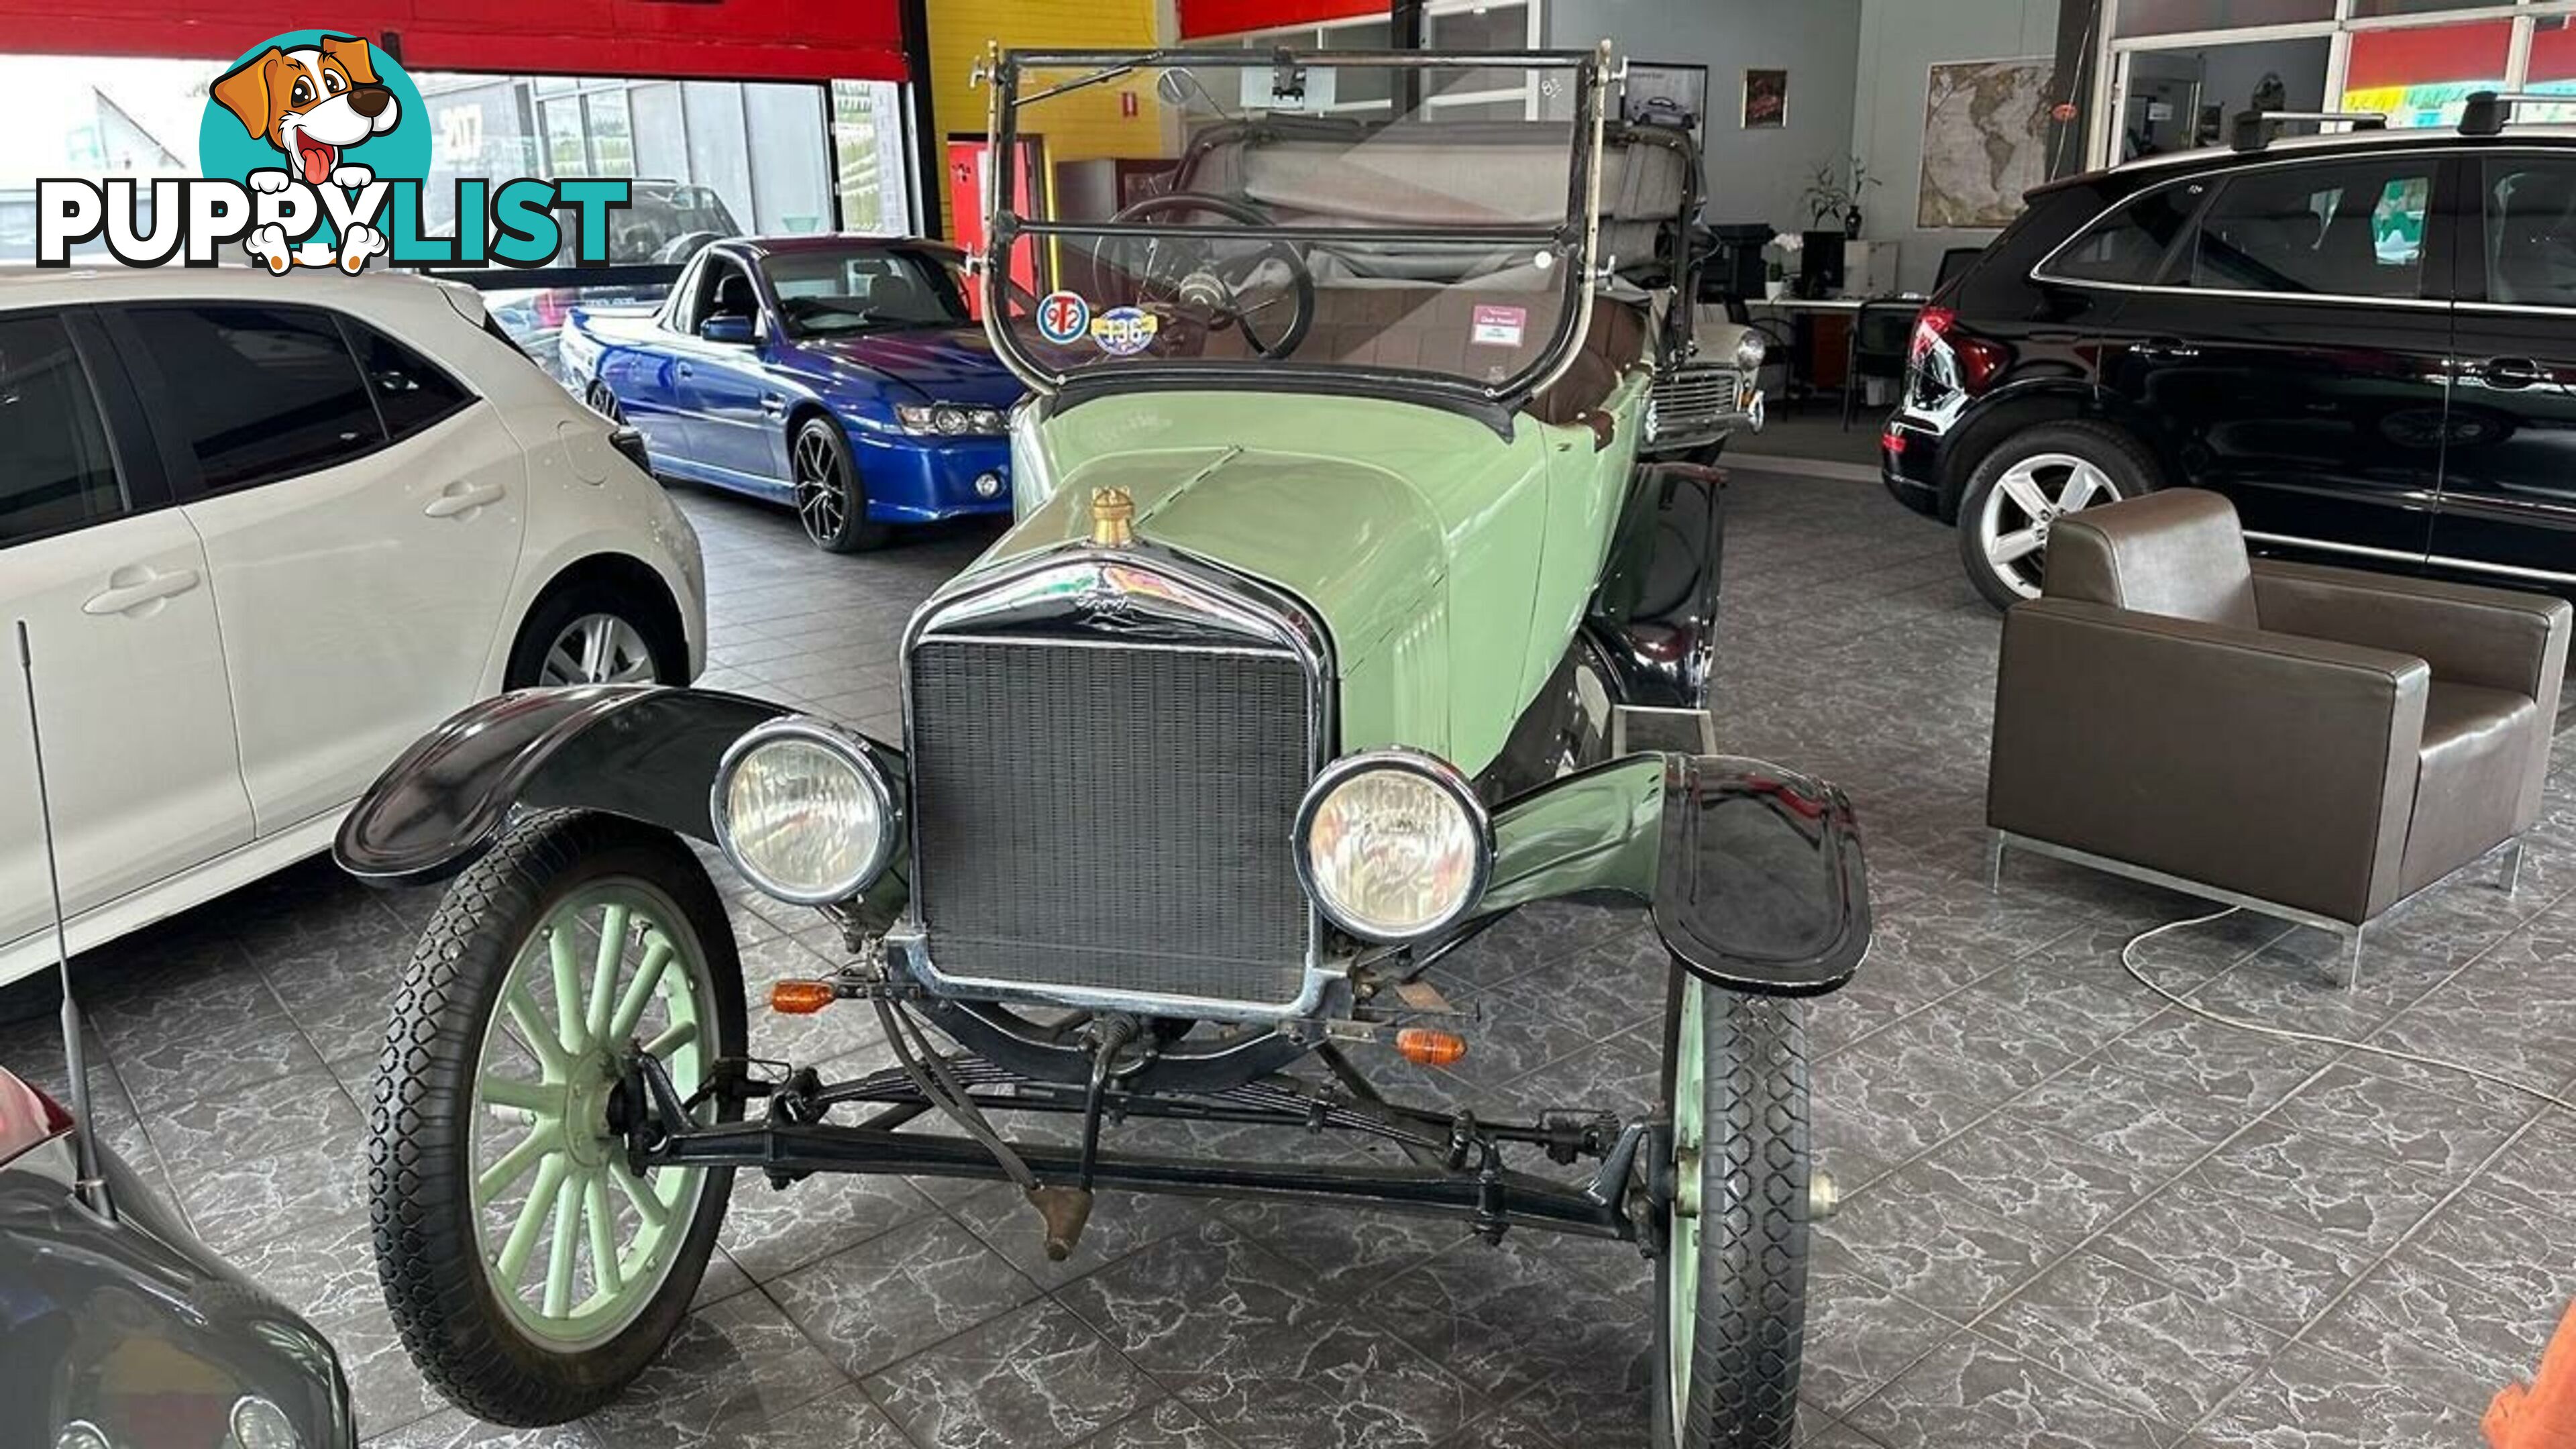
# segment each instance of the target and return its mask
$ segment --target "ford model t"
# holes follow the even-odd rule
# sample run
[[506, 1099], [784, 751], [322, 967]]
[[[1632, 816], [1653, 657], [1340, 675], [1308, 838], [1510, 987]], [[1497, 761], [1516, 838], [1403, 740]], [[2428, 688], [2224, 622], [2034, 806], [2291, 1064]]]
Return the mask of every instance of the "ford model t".
[[[1034, 393], [1012, 418], [1014, 525], [913, 615], [901, 641], [902, 739], [876, 739], [769, 702], [700, 690], [607, 686], [513, 693], [455, 717], [394, 765], [342, 830], [340, 860], [376, 880], [454, 879], [407, 972], [375, 1087], [370, 1154], [375, 1255], [401, 1336], [430, 1381], [478, 1416], [527, 1425], [596, 1408], [644, 1369], [687, 1312], [739, 1170], [786, 1190], [818, 1173], [1009, 1179], [1052, 1255], [1073, 1249], [1100, 1190], [1267, 1198], [1445, 1216], [1491, 1240], [1529, 1229], [1631, 1242], [1652, 1263], [1658, 1343], [1640, 1394], [1659, 1444], [1785, 1446], [1793, 1432], [1809, 1227], [1832, 1193], [1810, 1166], [1801, 999], [1845, 983], [1870, 933], [1860, 850], [1846, 799], [1794, 770], [1716, 753], [1709, 715], [1721, 511], [1713, 471], [1639, 456], [1676, 426], [1655, 399], [1692, 368], [1681, 245], [1700, 185], [1687, 129], [1621, 121], [1606, 56], [1218, 52], [1011, 54], [992, 63], [994, 158], [981, 308], [994, 343]], [[1479, 1026], [1446, 1007], [1433, 964], [1526, 905], [1570, 899], [1643, 908], [1664, 945], [1660, 1083], [1647, 1110], [1496, 1113], [1377, 1086], [1471, 1051]], [[722, 899], [692, 840], [767, 897], [814, 908], [847, 945], [836, 974], [772, 986], [770, 1009], [830, 1010], [882, 1035], [884, 1067], [842, 1081], [749, 1055], [744, 983]], [[1012, 141], [1125, 89], [1148, 99], [1176, 164], [1159, 190], [1077, 215], [1024, 212]], [[1176, 1152], [1140, 1146], [1260, 1139], [1281, 1147]], [[1224, 1125], [1222, 1135], [1139, 1137], [1176, 1123]]]

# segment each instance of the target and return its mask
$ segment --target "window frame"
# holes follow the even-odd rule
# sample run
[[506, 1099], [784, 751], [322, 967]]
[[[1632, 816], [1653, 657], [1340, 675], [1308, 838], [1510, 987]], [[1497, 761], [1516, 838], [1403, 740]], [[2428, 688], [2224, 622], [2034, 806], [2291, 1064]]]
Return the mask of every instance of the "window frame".
[[718, 281], [718, 266], [729, 266], [742, 275], [753, 296], [751, 318], [755, 325], [755, 342], [766, 342], [781, 331], [772, 321], [773, 304], [759, 266], [753, 261], [711, 245], [702, 249], [692, 263], [693, 270], [683, 281], [689, 286], [684, 311], [686, 326], [672, 329], [694, 341], [702, 341], [698, 332]]
[[[483, 398], [463, 379], [419, 347], [377, 323], [329, 309], [346, 347], [358, 365], [362, 380], [367, 382], [367, 394], [389, 446], [397, 445], [432, 430], [475, 406]], [[363, 358], [357, 357], [362, 332], [381, 338], [411, 355], [457, 395], [452, 404], [414, 423], [407, 431], [396, 434]]]
[[0, 552], [116, 524], [170, 507], [175, 501], [148, 417], [133, 389], [117, 349], [112, 344], [92, 305], [70, 305], [0, 309], [0, 321], [53, 318], [63, 325], [83, 374], [123, 502], [122, 510], [110, 516], [78, 521], [24, 534], [0, 535]]
[[[139, 299], [102, 306], [99, 310], [107, 334], [133, 382], [174, 501], [186, 504], [258, 490], [358, 463], [423, 435], [427, 426], [395, 438], [389, 428], [340, 309], [304, 302], [275, 302], [203, 296]], [[191, 439], [179, 433], [176, 392], [141, 336], [133, 315], [138, 311], [237, 307], [322, 319], [339, 340], [379, 434], [368, 447], [341, 454], [319, 465], [269, 473], [217, 487], [208, 486]], [[438, 418], [441, 423], [485, 399], [465, 379], [428, 356], [427, 352], [395, 330], [369, 320], [366, 324], [433, 364], [467, 396], [467, 404]]]
[[2505, 144], [2479, 148], [2456, 159], [2462, 175], [2453, 193], [2456, 203], [2447, 219], [2463, 243], [2474, 236], [2475, 245], [2459, 244], [2453, 255], [2454, 296], [2460, 308], [2485, 314], [2576, 319], [2576, 306], [2493, 301], [2487, 230], [2487, 168], [2491, 163], [2521, 157], [2552, 161], [2576, 171], [2576, 148]]
[[[2142, 186], [2101, 208], [2035, 263], [2027, 276], [2034, 284], [2069, 288], [2299, 304], [2340, 304], [2449, 309], [2459, 298], [2456, 200], [2462, 181], [2462, 167], [2483, 158], [2489, 148], [2468, 149], [2433, 145], [2404, 145], [2387, 149], [2365, 148], [2298, 155], [2197, 170]], [[2252, 173], [2295, 167], [2318, 169], [2417, 156], [2427, 159], [2431, 186], [2426, 209], [2424, 252], [2420, 267], [2423, 295], [2415, 297], [2197, 287], [2175, 280], [2178, 261], [2196, 248], [2209, 208], [2231, 182]], [[2156, 270], [2155, 281], [2144, 283], [2095, 281], [2054, 273], [2051, 264], [2105, 221], [2153, 193], [2187, 185], [2206, 188], [2189, 208], [2187, 221]]]

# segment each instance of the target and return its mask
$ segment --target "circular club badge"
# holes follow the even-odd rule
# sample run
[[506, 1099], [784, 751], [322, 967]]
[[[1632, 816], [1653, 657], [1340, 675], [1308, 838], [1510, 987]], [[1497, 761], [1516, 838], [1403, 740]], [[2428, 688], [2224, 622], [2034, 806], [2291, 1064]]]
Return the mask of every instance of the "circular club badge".
[[1159, 317], [1136, 306], [1120, 306], [1101, 313], [1091, 324], [1093, 339], [1102, 352], [1112, 356], [1125, 357], [1140, 354], [1152, 346], [1159, 329]]
[[1083, 297], [1069, 290], [1057, 290], [1041, 298], [1035, 313], [1037, 330], [1042, 339], [1051, 344], [1066, 345], [1080, 340], [1088, 334], [1092, 311]]

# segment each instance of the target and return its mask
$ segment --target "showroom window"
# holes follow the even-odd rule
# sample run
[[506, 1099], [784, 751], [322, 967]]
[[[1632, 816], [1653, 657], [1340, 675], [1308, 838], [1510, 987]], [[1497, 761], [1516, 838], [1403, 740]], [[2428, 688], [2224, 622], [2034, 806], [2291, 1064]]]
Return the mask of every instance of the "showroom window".
[[2479, 90], [2570, 93], [2567, 106], [2524, 104], [2515, 115], [2521, 123], [2576, 123], [2576, 4], [2568, 0], [2103, 0], [2106, 18], [2095, 95], [2097, 124], [2088, 155], [2096, 165], [2224, 142], [2229, 118], [2246, 109], [2378, 113], [2396, 128], [2455, 125], [2468, 95]]
[[2093, 225], [2046, 264], [2045, 274], [2056, 279], [2146, 286], [2157, 281], [2164, 262], [2187, 223], [2201, 188], [2175, 185], [2142, 196]]
[[63, 321], [49, 314], [0, 318], [0, 547], [120, 516], [127, 505], [88, 379]]
[[356, 350], [386, 434], [398, 441], [426, 428], [470, 404], [474, 397], [442, 370], [402, 344], [364, 324], [344, 317], [340, 320]]
[[2383, 114], [2394, 127], [2451, 126], [2459, 121], [2468, 94], [2505, 88], [2515, 27], [2511, 19], [2488, 19], [2455, 24], [2425, 25], [2359, 31], [2351, 36], [2340, 109]]
[[2483, 182], [2486, 254], [2489, 262], [2488, 296], [2491, 301], [2524, 306], [2576, 309], [2576, 163], [2510, 156], [2485, 160]]
[[2430, 192], [2430, 163], [2381, 162], [2260, 169], [2229, 179], [2202, 219], [2191, 277], [2193, 287], [2257, 292], [2411, 299], [2422, 295], [2423, 223]]
[[364, 380], [331, 314], [314, 310], [239, 306], [131, 307], [117, 315], [140, 352], [165, 380], [161, 399], [170, 410], [170, 426], [195, 456], [205, 490], [215, 493], [321, 470], [363, 455], [382, 444], [384, 435]]
[[[710, 235], [845, 230], [899, 236], [914, 231], [905, 87], [885, 81], [771, 83], [419, 71], [411, 73], [424, 99], [433, 161], [422, 199], [424, 228], [434, 236], [453, 233], [453, 183], [459, 176], [632, 178], [637, 198], [612, 236], [613, 261], [650, 264], [671, 250], [675, 262]], [[185, 59], [0, 55], [0, 217], [0, 259], [31, 257], [35, 242], [34, 183], [43, 176], [192, 177], [208, 84], [224, 69], [220, 63]], [[103, 252], [95, 240], [76, 250]]]

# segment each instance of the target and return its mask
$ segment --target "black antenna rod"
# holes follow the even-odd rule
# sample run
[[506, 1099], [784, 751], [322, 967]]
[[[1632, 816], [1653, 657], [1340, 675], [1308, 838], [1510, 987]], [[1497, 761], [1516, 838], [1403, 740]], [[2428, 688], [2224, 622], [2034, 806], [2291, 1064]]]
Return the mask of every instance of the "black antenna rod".
[[35, 766], [35, 776], [57, 954], [57, 968], [61, 995], [60, 1020], [79, 1181], [76, 1189], [83, 1202], [99, 1215], [113, 1221], [115, 1214], [104, 1184], [93, 1133], [81, 1018], [71, 984], [66, 924], [37, 701], [33, 661], [26, 621], [15, 620], [15, 637], [28, 711], [28, 733]]

